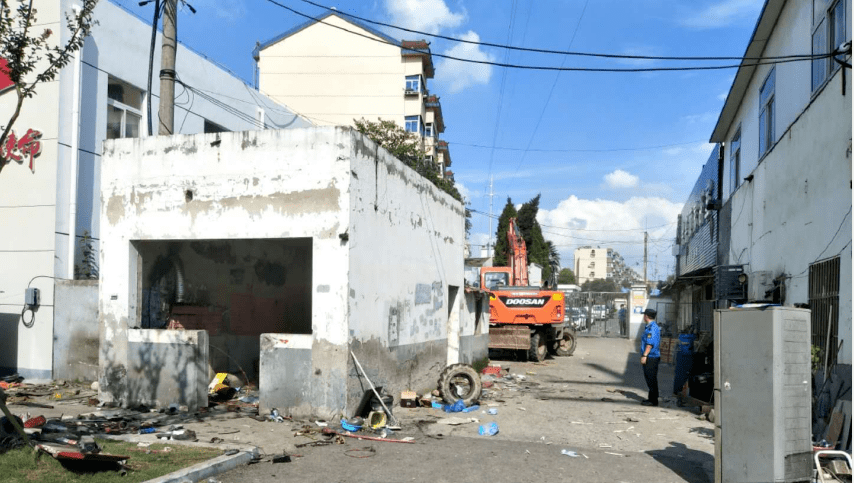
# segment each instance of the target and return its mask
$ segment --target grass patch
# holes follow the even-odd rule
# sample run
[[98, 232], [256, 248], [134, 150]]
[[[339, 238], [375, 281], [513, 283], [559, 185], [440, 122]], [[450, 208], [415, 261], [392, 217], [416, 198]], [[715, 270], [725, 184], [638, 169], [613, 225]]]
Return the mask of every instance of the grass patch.
[[472, 362], [472, 366], [475, 371], [479, 374], [488, 366], [489, 362], [489, 358], [488, 357], [484, 357], [482, 358]]
[[[46, 453], [37, 458], [37, 452], [28, 447], [23, 447], [0, 455], [0, 474], [4, 483], [12, 483], [54, 482], [61, 483], [71, 482], [104, 483], [117, 481], [119, 466], [109, 463], [87, 463], [77, 462], [70, 466], [65, 466]], [[138, 483], [182, 469], [223, 454], [222, 450], [218, 449], [162, 444], [153, 444], [146, 448], [140, 448], [135, 443], [107, 440], [97, 440], [104, 453], [128, 456], [126, 464], [128, 474], [120, 479], [121, 483]], [[168, 452], [154, 452], [147, 454], [145, 450], [161, 451], [168, 446], [172, 450]]]

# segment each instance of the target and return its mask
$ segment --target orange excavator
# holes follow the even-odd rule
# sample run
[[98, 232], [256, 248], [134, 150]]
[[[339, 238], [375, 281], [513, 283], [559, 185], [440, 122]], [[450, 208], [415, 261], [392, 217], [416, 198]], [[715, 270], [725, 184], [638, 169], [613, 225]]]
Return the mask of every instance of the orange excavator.
[[529, 285], [526, 244], [519, 231], [515, 218], [511, 218], [507, 234], [510, 250], [508, 267], [482, 267], [481, 272], [480, 288], [490, 293], [490, 334], [489, 349], [525, 350], [530, 360], [539, 362], [545, 359], [547, 353], [560, 356], [571, 356], [576, 346], [576, 335], [574, 331], [564, 319], [565, 303], [562, 292]]

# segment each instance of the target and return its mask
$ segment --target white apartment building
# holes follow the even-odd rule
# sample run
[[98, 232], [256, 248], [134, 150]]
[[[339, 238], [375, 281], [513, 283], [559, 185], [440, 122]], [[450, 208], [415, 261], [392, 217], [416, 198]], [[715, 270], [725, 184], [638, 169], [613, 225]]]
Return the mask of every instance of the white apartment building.
[[852, 146], [851, 37], [851, 0], [811, 0], [796, 2], [769, 0], [764, 5], [744, 58], [771, 57], [806, 53], [821, 54], [847, 50], [836, 57], [809, 61], [756, 65], [754, 61], [744, 60], [736, 75], [710, 141], [723, 144], [722, 169], [721, 244], [718, 265], [740, 266], [747, 277], [747, 300], [774, 300], [785, 305], [808, 304], [812, 311], [812, 344], [824, 348], [828, 339], [828, 320], [830, 324], [830, 348], [844, 347], [841, 351], [831, 350], [830, 359], [850, 366], [852, 325], [851, 178]]
[[354, 125], [354, 120], [363, 118], [375, 122], [380, 119], [393, 121], [422, 140], [427, 157], [437, 163], [437, 169], [442, 176], [450, 176], [451, 159], [447, 143], [438, 139], [445, 129], [439, 97], [429, 93], [426, 81], [434, 77], [434, 68], [428, 43], [424, 40], [404, 41], [396, 39], [339, 12], [331, 11], [295, 27], [257, 46], [254, 55], [257, 63], [259, 90], [311, 120], [317, 125]]
[[[74, 279], [75, 266], [81, 263], [80, 238], [87, 232], [97, 250], [101, 231], [99, 216], [101, 208], [100, 185], [102, 144], [105, 139], [149, 136], [147, 100], [151, 99], [155, 131], [159, 98], [160, 35], [154, 50], [155, 79], [148, 93], [148, 72], [151, 24], [107, 0], [101, 0], [93, 13], [98, 22], [79, 53], [54, 81], [39, 84], [35, 97], [26, 100], [13, 129], [18, 141], [37, 134], [38, 153], [31, 158], [18, 151], [11, 153], [22, 160], [8, 162], [0, 172], [0, 312], [0, 373], [17, 373], [29, 379], [51, 379], [54, 369], [53, 344], [76, 344], [70, 352], [90, 366], [97, 368], [98, 320], [86, 320], [71, 329], [55, 327], [55, 314], [65, 309], [55, 304], [55, 281]], [[255, 91], [242, 80], [198, 54], [178, 44], [176, 69], [183, 84], [175, 87], [175, 133], [194, 133], [311, 126], [311, 123]], [[38, 12], [38, 28], [52, 28], [51, 43], [67, 36], [65, 14], [72, 12], [72, 0], [36, 0], [34, 5]], [[13, 88], [0, 92], [0, 119], [9, 120], [17, 99]], [[23, 302], [26, 288], [40, 289], [40, 306], [28, 311]]]

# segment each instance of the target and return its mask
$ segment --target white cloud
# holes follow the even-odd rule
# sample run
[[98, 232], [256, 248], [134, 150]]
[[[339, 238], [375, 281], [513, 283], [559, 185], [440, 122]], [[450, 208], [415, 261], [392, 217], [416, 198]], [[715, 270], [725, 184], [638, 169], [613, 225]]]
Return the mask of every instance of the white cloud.
[[677, 156], [681, 157], [702, 158], [703, 156], [708, 157], [715, 145], [710, 143], [698, 143], [694, 144], [690, 144], [682, 146], [675, 146], [663, 149], [663, 154], [674, 157]]
[[[639, 46], [626, 47], [622, 50], [621, 54], [631, 56], [652, 56], [656, 55], [654, 49], [648, 46], [637, 45]], [[636, 67], [649, 67], [656, 61], [652, 59], [626, 59], [622, 58], [617, 60], [618, 62], [626, 65], [630, 65]]]
[[[573, 268], [574, 249], [587, 245], [615, 249], [625, 260], [626, 264], [641, 272], [634, 264], [643, 260], [644, 230], [649, 234], [649, 264], [658, 263], [661, 272], [666, 264], [672, 264], [672, 254], [669, 248], [673, 241], [677, 218], [683, 205], [661, 197], [633, 197], [623, 202], [603, 199], [581, 199], [573, 195], [559, 202], [553, 210], [539, 209], [538, 218], [546, 238], [560, 248], [562, 266]], [[653, 267], [650, 266], [650, 279], [653, 275]]]
[[684, 26], [697, 29], [707, 29], [725, 27], [736, 21], [747, 19], [756, 19], [763, 2], [759, 2], [755, 0], [717, 0], [700, 10], [681, 17], [678, 22]]
[[725, 101], [727, 99], [729, 92], [730, 91], [722, 91], [717, 97], [717, 99], [721, 101]]
[[464, 183], [460, 182], [455, 180], [455, 186], [459, 192], [462, 197], [464, 201], [470, 201], [471, 199], [472, 193]]
[[[447, 59], [442, 59], [436, 65], [436, 80], [446, 86], [448, 92], [456, 93], [474, 85], [484, 85], [489, 83], [493, 70], [492, 66], [458, 61]], [[485, 52], [477, 45], [462, 43], [458, 43], [443, 54], [453, 57], [483, 61], [495, 62], [495, 57]], [[481, 39], [475, 31], [469, 31], [459, 37], [465, 40], [477, 42]]]
[[688, 115], [682, 116], [682, 121], [690, 124], [697, 123], [706, 123], [716, 121], [720, 112], [716, 110], [712, 110], [704, 113]]
[[632, 188], [637, 186], [639, 181], [638, 177], [620, 169], [618, 169], [604, 176], [605, 181], [610, 188]]
[[385, 5], [391, 16], [391, 23], [400, 26], [433, 34], [437, 34], [440, 30], [448, 28], [455, 28], [461, 25], [465, 19], [465, 12], [457, 13], [451, 12], [443, 0], [386, 0]]

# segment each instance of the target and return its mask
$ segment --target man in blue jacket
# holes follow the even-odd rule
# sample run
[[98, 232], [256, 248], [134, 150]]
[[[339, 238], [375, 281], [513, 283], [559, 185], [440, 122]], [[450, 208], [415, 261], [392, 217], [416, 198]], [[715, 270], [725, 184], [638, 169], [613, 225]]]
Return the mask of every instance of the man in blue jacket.
[[643, 320], [646, 325], [641, 342], [641, 363], [643, 367], [644, 376], [649, 389], [648, 399], [641, 402], [642, 405], [649, 406], [658, 406], [658, 381], [657, 376], [660, 359], [660, 329], [655, 320], [657, 315], [657, 311], [648, 307], [644, 312]]

